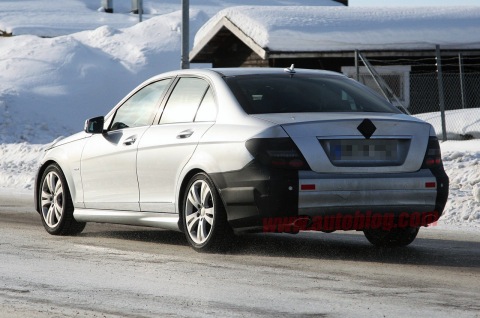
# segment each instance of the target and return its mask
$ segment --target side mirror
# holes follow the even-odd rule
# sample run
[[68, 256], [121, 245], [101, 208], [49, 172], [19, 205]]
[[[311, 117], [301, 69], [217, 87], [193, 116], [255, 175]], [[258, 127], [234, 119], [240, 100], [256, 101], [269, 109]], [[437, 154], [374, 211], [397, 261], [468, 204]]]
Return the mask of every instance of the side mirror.
[[103, 133], [104, 119], [103, 115], [99, 117], [97, 117], [86, 120], [84, 130], [87, 133], [95, 134], [99, 134]]

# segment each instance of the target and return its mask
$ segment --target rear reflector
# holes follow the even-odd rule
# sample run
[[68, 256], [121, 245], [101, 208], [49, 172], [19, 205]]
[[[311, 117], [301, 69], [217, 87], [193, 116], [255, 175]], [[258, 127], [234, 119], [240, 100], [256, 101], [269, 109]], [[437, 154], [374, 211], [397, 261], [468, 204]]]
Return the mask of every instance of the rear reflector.
[[436, 182], [426, 182], [425, 185], [426, 188], [436, 188]]
[[315, 184], [302, 184], [301, 186], [301, 190], [305, 190], [306, 191], [311, 190], [315, 190], [316, 188]]

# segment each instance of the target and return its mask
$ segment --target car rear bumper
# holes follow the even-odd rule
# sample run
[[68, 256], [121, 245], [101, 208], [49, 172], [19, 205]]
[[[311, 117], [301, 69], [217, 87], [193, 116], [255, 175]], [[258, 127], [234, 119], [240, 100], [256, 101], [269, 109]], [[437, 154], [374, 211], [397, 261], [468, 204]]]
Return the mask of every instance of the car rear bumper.
[[[290, 223], [305, 219], [310, 223], [316, 218], [329, 216], [360, 218], [368, 215], [392, 219], [397, 222], [401, 217], [415, 215], [430, 216], [419, 225], [426, 225], [439, 219], [445, 206], [448, 195], [448, 178], [442, 167], [436, 170], [422, 169], [416, 172], [406, 173], [378, 174], [324, 174], [311, 171], [301, 171], [274, 169], [268, 169], [254, 162], [239, 171], [211, 175], [219, 191], [225, 206], [230, 224], [236, 231], [263, 230], [266, 221], [283, 219], [282, 223]], [[363, 228], [351, 226], [350, 230], [358, 230]]]

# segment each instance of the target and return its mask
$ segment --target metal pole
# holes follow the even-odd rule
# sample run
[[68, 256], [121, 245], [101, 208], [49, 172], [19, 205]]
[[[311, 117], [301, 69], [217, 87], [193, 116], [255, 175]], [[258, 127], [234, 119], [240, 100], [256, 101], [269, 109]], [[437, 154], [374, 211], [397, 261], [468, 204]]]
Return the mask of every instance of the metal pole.
[[385, 90], [385, 89], [380, 83], [379, 79], [382, 77], [378, 76], [378, 80], [374, 73], [374, 70], [371, 64], [367, 61], [366, 57], [364, 57], [362, 53], [358, 53], [358, 55], [362, 61], [366, 68], [372, 77], [372, 78], [378, 87], [381, 91], [385, 98], [386, 99], [390, 102], [392, 102], [392, 101]]
[[137, 0], [138, 14], [139, 19], [139, 23], [142, 22], [143, 6], [143, 0]]
[[465, 109], [467, 106], [465, 91], [465, 83], [464, 72], [463, 57], [462, 53], [460, 53], [458, 54], [459, 64], [459, 69], [460, 85], [461, 93], [462, 109]]
[[359, 61], [358, 57], [359, 53], [358, 50], [355, 50], [355, 62], [356, 76], [356, 80], [358, 83], [360, 78], [359, 73]]
[[181, 69], [186, 69], [190, 68], [189, 57], [189, 0], [182, 0], [182, 37], [181, 60]]
[[443, 77], [442, 72], [441, 57], [440, 46], [436, 44], [436, 54], [437, 76], [438, 83], [439, 103], [441, 115], [442, 135], [442, 140], [445, 141], [447, 140], [446, 126], [445, 113], [445, 103], [444, 96]]

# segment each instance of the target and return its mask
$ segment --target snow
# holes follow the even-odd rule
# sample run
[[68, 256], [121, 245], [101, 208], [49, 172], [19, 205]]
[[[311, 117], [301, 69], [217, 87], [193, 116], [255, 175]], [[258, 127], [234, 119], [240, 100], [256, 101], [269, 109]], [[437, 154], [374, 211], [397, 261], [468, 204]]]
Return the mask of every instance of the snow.
[[[480, 139], [480, 108], [470, 108], [466, 109], [459, 109], [446, 111], [446, 117], [447, 135], [448, 140], [468, 139], [473, 138]], [[430, 113], [425, 113], [414, 115], [418, 118], [428, 122], [434, 127], [438, 137], [442, 138], [442, 131], [441, 116], [440, 112], [432, 112]]]
[[242, 6], [222, 10], [199, 30], [195, 39], [195, 45], [199, 44], [223, 18], [227, 18], [237, 26], [258, 45], [271, 51], [302, 51], [316, 51], [320, 48], [325, 51], [379, 50], [434, 49], [437, 43], [444, 49], [453, 48], [457, 49], [480, 48], [480, 39], [478, 35], [480, 28], [480, 6], [434, 7], [380, 7], [376, 8], [356, 7], [320, 7], [316, 6], [288, 7], [262, 7]]
[[[131, 14], [131, 0], [113, 0], [114, 14], [105, 14], [101, 7], [101, 0], [68, 0], [64, 1], [28, 0], [0, 0], [0, 29], [14, 35], [35, 35], [46, 37], [65, 35], [86, 30], [92, 30], [104, 25], [108, 25], [116, 29], [129, 27], [135, 25], [138, 21], [138, 15]], [[216, 0], [191, 1], [191, 8], [200, 9], [211, 16], [221, 9], [237, 5], [308, 5], [317, 6], [321, 5], [338, 6], [343, 5], [330, 0], [228, 0], [224, 1]], [[170, 0], [154, 1], [144, 0], [143, 20], [157, 16], [179, 11], [181, 7], [181, 0]]]
[[[126, 94], [144, 80], [161, 72], [178, 69], [180, 64], [181, 15], [179, 0], [151, 1], [145, 0], [145, 22], [136, 23], [137, 16], [128, 13], [130, 1], [114, 0], [115, 15], [98, 12], [99, 0], [65, 0], [60, 4], [45, 0], [0, 1], [0, 29], [22, 35], [0, 38], [0, 192], [31, 194], [38, 162], [48, 144], [58, 137], [71, 134], [82, 129], [86, 118], [105, 114]], [[191, 5], [191, 38], [212, 16], [225, 7], [238, 4], [309, 5], [303, 8], [281, 8], [282, 14], [272, 7], [242, 8], [237, 15], [230, 9], [226, 10], [236, 22], [250, 25], [251, 33], [271, 32], [277, 40], [283, 39], [281, 46], [293, 45], [300, 33], [307, 35], [316, 29], [331, 25], [334, 32], [341, 32], [358, 22], [364, 32], [372, 21], [382, 21], [384, 27], [392, 17], [392, 27], [400, 24], [401, 17], [412, 14], [411, 29], [429, 26], [436, 19], [450, 21], [457, 16], [466, 28], [458, 41], [468, 39], [471, 28], [478, 28], [479, 9], [475, 8], [423, 9], [419, 11], [408, 8], [391, 11], [357, 8], [349, 15], [351, 22], [340, 19], [336, 13], [345, 8], [327, 0], [267, 0], [231, 0], [227, 1], [203, 0]], [[480, 140], [450, 141], [441, 144], [446, 170], [451, 180], [450, 196], [445, 213], [440, 222], [441, 226], [480, 227]], [[461, 116], [461, 128], [447, 127], [449, 136], [470, 135], [479, 137], [479, 131], [472, 128], [479, 120], [479, 109], [446, 112], [448, 117]], [[437, 112], [418, 116], [432, 123], [439, 133]], [[336, 7], [311, 7], [315, 4], [328, 4]], [[34, 35], [48, 36], [62, 34], [54, 38], [42, 38]], [[447, 32], [443, 36], [447, 42], [452, 36]], [[325, 18], [319, 19], [320, 11], [325, 12]], [[273, 38], [264, 38], [268, 42]], [[424, 14], [425, 20], [419, 19]]]
[[450, 179], [450, 190], [448, 199], [444, 214], [441, 219], [441, 223], [450, 224], [461, 224], [478, 228], [480, 231], [480, 139], [463, 141], [455, 140], [448, 141], [441, 143], [442, 156], [446, 172]]

